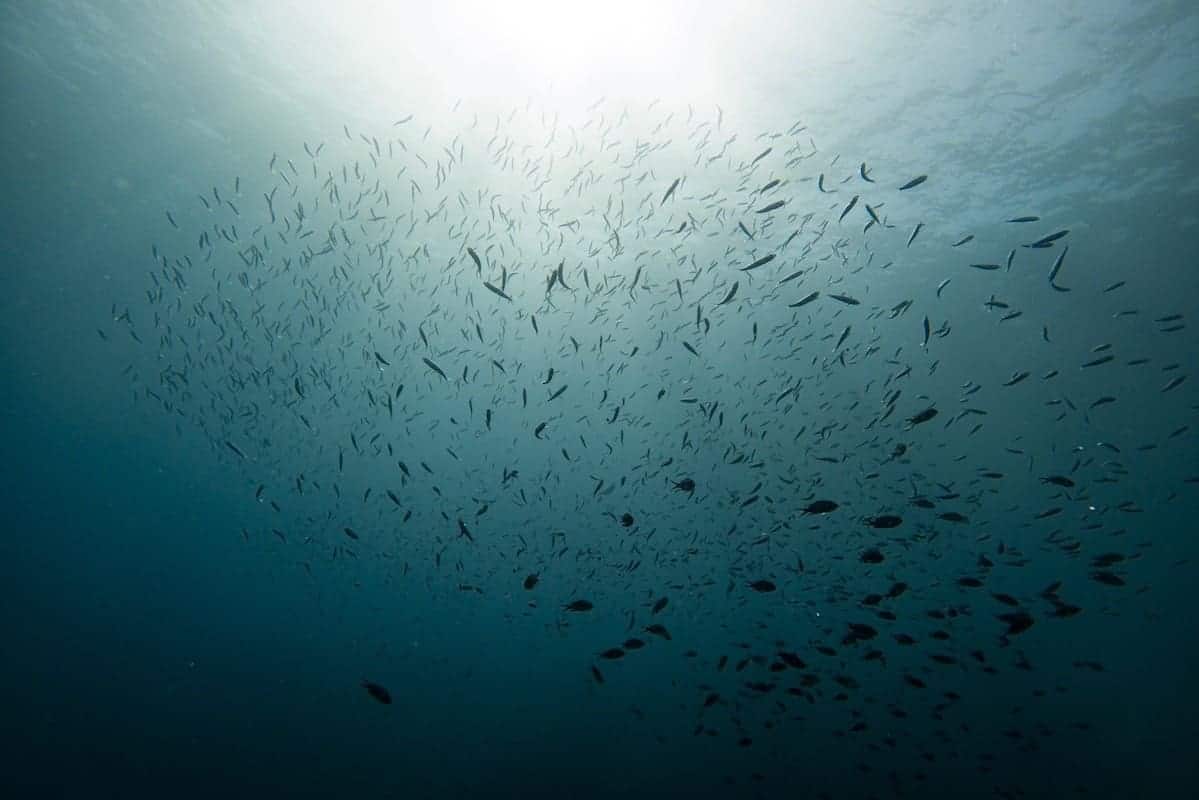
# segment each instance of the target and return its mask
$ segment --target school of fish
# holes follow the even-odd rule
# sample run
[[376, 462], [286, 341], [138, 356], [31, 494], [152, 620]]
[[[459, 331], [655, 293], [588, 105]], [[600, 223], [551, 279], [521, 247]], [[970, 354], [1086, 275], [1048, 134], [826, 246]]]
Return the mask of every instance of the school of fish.
[[[812, 704], [837, 709], [844, 734], [909, 757], [909, 782], [928, 774], [961, 725], [963, 672], [1027, 683], [1046, 704], [1065, 675], [1104, 670], [1093, 654], [1047, 664], [1032, 642], [1070, 636], [1072, 623], [1146, 589], [1137, 570], [1152, 554], [1136, 520], [1146, 501], [1130, 484], [1147, 459], [1193, 448], [1186, 366], [1122, 347], [1129, 335], [1169, 337], [1187, 325], [1182, 310], [1121, 307], [1123, 284], [1097, 285], [1071, 255], [1073, 221], [1005, 207], [986, 229], [962, 230], [953, 219], [923, 218], [914, 199], [938, 191], [938, 169], [907, 171], [822, 150], [805, 124], [752, 137], [725, 129], [724, 115], [596, 103], [580, 125], [526, 107], [443, 132], [408, 115], [383, 132], [341, 130], [327, 141], [269, 157], [258, 174], [224, 179], [171, 210], [149, 256], [145, 297], [115, 302], [100, 337], [131, 336], [145, 357], [128, 364], [136, 401], [202, 434], [244, 492], [247, 523], [232, 526], [266, 553], [313, 575], [387, 572], [396, 582], [508, 605], [512, 623], [531, 618], [564, 633], [549, 646], [571, 649], [599, 704], [616, 681], [636, 683], [640, 651], [666, 649], [694, 703], [690, 734], [749, 749], [789, 730]], [[1056, 341], [1073, 307], [1110, 302], [1113, 325], [1083, 350]], [[1024, 363], [1013, 373], [949, 352], [945, 339], [961, 335], [1003, 339]], [[1165, 410], [1166, 430], [1151, 442], [1120, 437], [1120, 415], [1135, 413], [1128, 384]], [[1050, 735], [1030, 701], [1020, 729], [994, 732], [996, 753]], [[379, 703], [402, 705], [404, 691], [364, 666], [361, 687]], [[1198, 476], [1181, 474], [1155, 498], [1166, 503], [1194, 490]], [[940, 720], [938, 738], [904, 736], [908, 720]], [[620, 620], [623, 636], [594, 636], [598, 620]], [[1041, 292], [1059, 313], [1017, 301]], [[989, 773], [991, 750], [963, 754]]]

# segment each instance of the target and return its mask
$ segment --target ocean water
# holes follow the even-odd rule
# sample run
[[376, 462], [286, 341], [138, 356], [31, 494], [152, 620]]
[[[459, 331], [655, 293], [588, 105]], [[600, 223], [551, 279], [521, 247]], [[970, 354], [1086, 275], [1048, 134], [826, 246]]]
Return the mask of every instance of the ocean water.
[[3, 786], [8, 797], [1194, 797], [1197, 774], [1195, 569], [1199, 473], [1195, 351], [1199, 13], [1189, 2], [467, 4], [97, 3], [6, 2], [1, 9], [0, 425]]

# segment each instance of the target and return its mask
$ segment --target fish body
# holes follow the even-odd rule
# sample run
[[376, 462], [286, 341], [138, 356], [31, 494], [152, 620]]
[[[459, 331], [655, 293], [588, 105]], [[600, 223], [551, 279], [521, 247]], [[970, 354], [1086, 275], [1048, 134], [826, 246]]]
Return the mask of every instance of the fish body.
[[371, 697], [381, 704], [386, 705], [392, 704], [392, 697], [389, 691], [380, 684], [363, 679], [361, 685]]

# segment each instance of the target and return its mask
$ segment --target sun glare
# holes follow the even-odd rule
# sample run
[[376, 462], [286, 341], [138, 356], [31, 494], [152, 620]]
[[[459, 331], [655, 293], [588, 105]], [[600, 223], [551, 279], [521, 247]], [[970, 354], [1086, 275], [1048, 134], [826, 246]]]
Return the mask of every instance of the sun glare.
[[565, 91], [583, 88], [589, 83], [619, 80], [628, 88], [645, 81], [655, 82], [679, 66], [677, 62], [678, 44], [661, 12], [666, 6], [620, 0], [601, 3], [567, 3], [544, 0], [528, 0], [518, 3], [481, 3], [471, 34], [479, 49], [502, 57], [493, 65], [508, 73], [508, 78], [532, 85], [541, 82]]
[[515, 0], [511, 2], [483, 2], [479, 0], [449, 0], [439, 3], [386, 3], [363, 0], [341, 5], [337, 14], [307, 23], [325, 41], [335, 41], [340, 52], [329, 52], [330, 57], [343, 56], [390, 93], [425, 92], [472, 99], [550, 96], [561, 102], [591, 102], [601, 95], [646, 98], [683, 90], [694, 96], [704, 94], [705, 58], [694, 37], [695, 7], [683, 3], [642, 0], [607, 0], [583, 3], [564, 0]]

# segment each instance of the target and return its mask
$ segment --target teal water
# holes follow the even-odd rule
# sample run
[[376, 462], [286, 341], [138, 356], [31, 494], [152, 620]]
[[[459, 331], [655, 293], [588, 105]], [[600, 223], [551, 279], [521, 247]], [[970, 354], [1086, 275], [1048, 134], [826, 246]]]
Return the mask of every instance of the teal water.
[[17, 796], [714, 797], [1191, 797], [1194, 790], [1196, 422], [1195, 128], [1199, 18], [1187, 3], [859, 5], [631, 6], [577, 13], [545, 5], [509, 29], [512, 9], [50, 3], [6, 3], [0, 12], [3, 192], [0, 303], [3, 433], [3, 775]]

